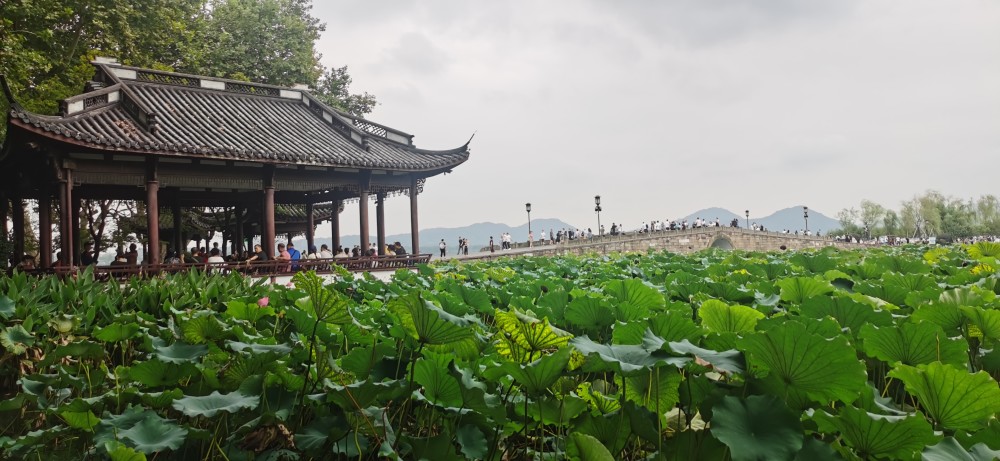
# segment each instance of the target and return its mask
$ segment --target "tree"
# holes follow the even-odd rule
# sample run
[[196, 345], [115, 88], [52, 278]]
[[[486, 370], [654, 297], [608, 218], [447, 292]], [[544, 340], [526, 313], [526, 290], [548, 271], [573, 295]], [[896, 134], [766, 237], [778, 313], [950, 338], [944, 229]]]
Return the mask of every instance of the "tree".
[[289, 86], [296, 84], [314, 85], [323, 73], [323, 68], [319, 61], [320, 55], [313, 46], [326, 26], [310, 14], [311, 6], [308, 0], [211, 0], [208, 14], [201, 29], [197, 31], [202, 48], [199, 62], [191, 70], [203, 75], [232, 78], [276, 85]]
[[338, 68], [332, 68], [326, 71], [320, 79], [316, 86], [315, 95], [318, 99], [328, 105], [357, 116], [362, 116], [371, 112], [377, 103], [376, 97], [366, 92], [362, 94], [351, 94], [349, 88], [352, 82], [352, 77], [348, 74], [348, 70], [345, 66]]
[[857, 224], [858, 216], [858, 210], [852, 207], [843, 209], [836, 215], [840, 223], [842, 232], [847, 235], [856, 235], [860, 234], [859, 228]]
[[875, 230], [875, 226], [883, 219], [886, 211], [883, 206], [874, 202], [867, 200], [862, 200], [860, 205], [861, 209], [857, 216], [860, 220], [863, 227], [863, 230], [867, 235], [870, 239]]
[[883, 218], [883, 229], [886, 235], [896, 235], [900, 228], [900, 221], [899, 217], [895, 211], [890, 209], [886, 211], [886, 212]]

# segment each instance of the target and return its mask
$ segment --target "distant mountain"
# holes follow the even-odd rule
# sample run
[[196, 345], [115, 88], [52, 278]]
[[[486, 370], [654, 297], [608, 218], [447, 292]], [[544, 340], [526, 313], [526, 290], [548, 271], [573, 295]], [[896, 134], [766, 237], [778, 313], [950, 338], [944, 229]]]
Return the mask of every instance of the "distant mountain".
[[[528, 227], [527, 223], [514, 227], [501, 223], [484, 222], [456, 228], [432, 228], [420, 230], [421, 253], [436, 253], [441, 238], [447, 242], [449, 255], [457, 250], [459, 236], [469, 239], [470, 250], [474, 251], [481, 247], [488, 245], [489, 239], [492, 235], [496, 244], [500, 243], [500, 235], [505, 232], [511, 233], [515, 241], [527, 241]], [[559, 219], [545, 218], [531, 220], [531, 227], [536, 239], [540, 239], [543, 228], [547, 233], [551, 230], [577, 228]], [[399, 241], [409, 251], [411, 238], [409, 233], [387, 235], [386, 239], [388, 243]], [[341, 237], [341, 245], [352, 247], [360, 243], [360, 235], [347, 235]], [[317, 247], [323, 243], [330, 244], [332, 239], [326, 238], [316, 238]], [[371, 235], [370, 242], [376, 242], [376, 236]]]
[[[750, 223], [762, 224], [767, 230], [781, 231], [786, 229], [792, 232], [805, 229], [805, 222], [802, 205], [783, 209], [764, 217], [754, 216], [751, 210]], [[690, 222], [699, 217], [713, 222], [717, 216], [723, 225], [729, 225], [732, 219], [738, 218], [741, 227], [746, 227], [747, 219], [745, 214], [738, 214], [728, 210], [716, 207], [700, 210], [685, 217]], [[819, 231], [824, 233], [831, 230], [841, 228], [838, 220], [829, 217], [815, 210], [809, 209], [808, 223], [810, 231]]]

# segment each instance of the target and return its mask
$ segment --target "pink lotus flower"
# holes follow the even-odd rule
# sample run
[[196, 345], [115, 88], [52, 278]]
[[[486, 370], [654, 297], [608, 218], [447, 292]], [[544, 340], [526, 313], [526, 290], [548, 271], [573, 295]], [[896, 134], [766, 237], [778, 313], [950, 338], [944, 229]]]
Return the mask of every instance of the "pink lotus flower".
[[262, 297], [257, 301], [258, 306], [262, 308], [268, 306], [269, 302], [269, 297]]

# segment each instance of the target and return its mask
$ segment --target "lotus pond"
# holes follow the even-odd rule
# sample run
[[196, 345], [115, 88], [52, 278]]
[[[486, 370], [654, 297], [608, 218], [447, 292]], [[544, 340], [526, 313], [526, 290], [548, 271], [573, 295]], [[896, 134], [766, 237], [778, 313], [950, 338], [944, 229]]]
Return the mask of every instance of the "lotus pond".
[[704, 252], [689, 256], [659, 253], [571, 258], [521, 258], [469, 264], [445, 263], [397, 273], [392, 283], [342, 272], [330, 283], [311, 273], [299, 273], [287, 287], [195, 272], [122, 284], [96, 283], [88, 273], [66, 280], [16, 275], [0, 279], [0, 368], [0, 457], [7, 459], [220, 460], [397, 459], [769, 460], [898, 459], [993, 459], [1000, 455], [1000, 305], [997, 267], [1000, 244], [979, 243], [974, 246], [776, 253]]

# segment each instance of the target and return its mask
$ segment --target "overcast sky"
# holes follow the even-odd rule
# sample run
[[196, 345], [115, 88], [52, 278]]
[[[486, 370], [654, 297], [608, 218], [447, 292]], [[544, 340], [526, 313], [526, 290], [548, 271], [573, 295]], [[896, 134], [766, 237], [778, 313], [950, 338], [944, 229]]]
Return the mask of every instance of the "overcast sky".
[[[519, 1], [413, 0], [407, 1], [317, 1], [313, 13], [327, 25], [319, 47], [326, 67], [347, 65], [354, 80], [352, 90], [374, 93], [381, 103], [368, 118], [414, 135], [418, 148], [445, 149], [460, 146], [475, 132], [469, 161], [448, 174], [429, 179], [419, 204], [421, 228], [456, 227], [487, 220], [515, 225], [526, 223], [525, 202], [533, 203], [532, 218], [558, 218], [582, 227], [596, 227], [593, 195], [602, 195], [602, 223], [624, 222], [631, 227], [652, 219], [672, 219], [714, 205], [762, 217], [785, 207], [805, 205], [830, 216], [867, 198], [898, 210], [900, 202], [931, 188], [963, 199], [1000, 191], [1000, 1], [844, 0]], [[408, 199], [399, 197], [387, 200], [388, 233], [409, 231]], [[342, 217], [342, 233], [357, 234], [357, 205], [349, 205]]]

